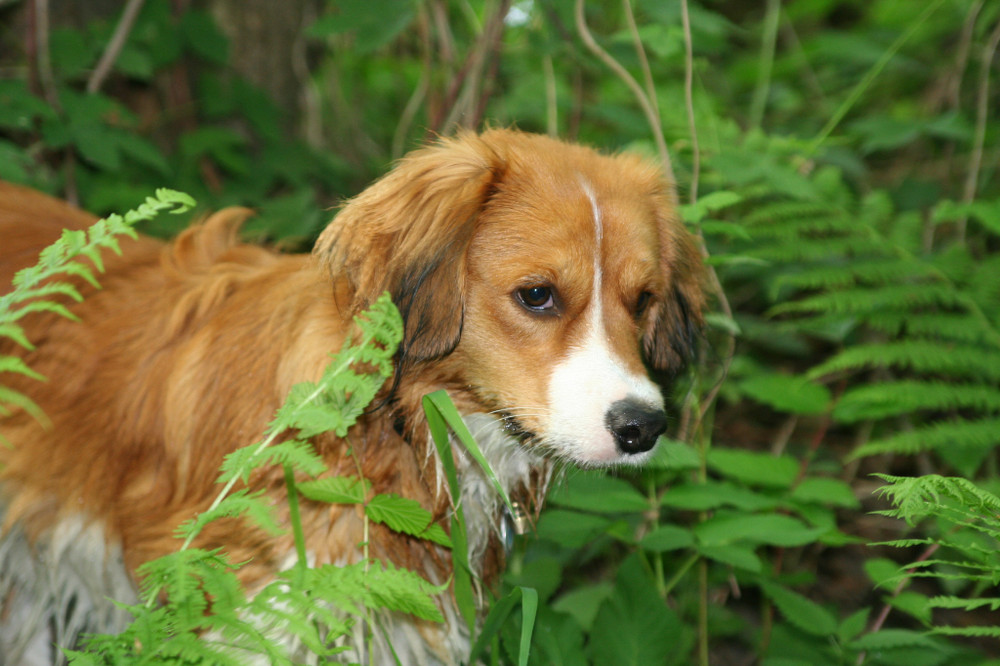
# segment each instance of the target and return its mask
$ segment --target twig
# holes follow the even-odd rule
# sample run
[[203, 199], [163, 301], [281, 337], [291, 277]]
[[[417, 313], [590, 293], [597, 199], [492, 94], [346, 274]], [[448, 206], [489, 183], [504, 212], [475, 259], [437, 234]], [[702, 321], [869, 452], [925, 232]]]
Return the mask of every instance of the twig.
[[576, 0], [575, 7], [575, 17], [577, 29], [586, 47], [617, 75], [629, 88], [641, 106], [653, 133], [664, 173], [670, 183], [676, 183], [674, 173], [659, 118], [653, 105], [639, 84], [626, 69], [597, 43], [586, 24], [583, 0]]
[[118, 24], [99, 61], [88, 80], [86, 88], [88, 93], [93, 94], [99, 91], [105, 79], [110, 73], [113, 66], [125, 44], [139, 14], [146, 0], [128, 0]]
[[420, 36], [424, 49], [420, 78], [415, 88], [403, 110], [393, 135], [391, 153], [394, 160], [402, 157], [406, 138], [417, 112], [427, 96], [430, 84], [432, 66], [431, 61], [430, 30], [425, 12], [421, 8], [418, 26]]
[[781, 0], [767, 0], [764, 23], [764, 30], [761, 40], [761, 46], [759, 59], [758, 78], [750, 108], [750, 126], [755, 128], [761, 126], [770, 91], [770, 85], [774, 59], [777, 33], [781, 8]]
[[656, 91], [651, 70], [631, 6], [630, 0], [622, 0], [624, 12], [633, 43], [642, 72], [647, 95], [658, 119], [660, 118], [660, 113]]
[[[892, 609], [892, 604], [886, 603], [883, 607], [879, 615], [873, 623], [869, 630], [869, 633], [875, 633], [881, 629]], [[941, 543], [934, 543], [927, 548], [906, 570], [912, 570], [916, 568], [916, 565], [930, 558], [940, 547]], [[910, 578], [903, 578], [892, 591], [891, 598], [897, 597], [902, 591], [905, 586], [910, 582]], [[867, 652], [861, 652], [858, 656], [856, 662], [857, 666], [863, 664], [867, 656]]]
[[[969, 204], [975, 199], [979, 175], [981, 168], [989, 108], [989, 84], [990, 72], [995, 54], [1000, 43], [1000, 21], [998, 21], [993, 30], [983, 50], [977, 98], [977, 113], [972, 152], [963, 195], [963, 203]], [[958, 228], [959, 240], [964, 243], [968, 219], [966, 214], [958, 222]]]
[[691, 29], [688, 1], [682, 0], [681, 5], [682, 24], [683, 28], [685, 48], [685, 80], [684, 84], [685, 102], [692, 145], [692, 176], [689, 194], [689, 201], [693, 204], [697, 201], [700, 172], [700, 150], [693, 103], [693, 41]]
[[923, 12], [918, 16], [904, 33], [900, 35], [854, 87], [845, 101], [841, 104], [818, 134], [808, 145], [805, 152], [812, 155], [829, 136], [860, 98], [863, 93], [867, 90], [889, 62], [901, 48], [917, 31], [922, 24], [940, 7], [944, 0], [938, 0], [927, 5]]
[[555, 74], [551, 55], [546, 54], [542, 60], [545, 84], [546, 98], [546, 129], [548, 135], [554, 137], [558, 136], [558, 101]]

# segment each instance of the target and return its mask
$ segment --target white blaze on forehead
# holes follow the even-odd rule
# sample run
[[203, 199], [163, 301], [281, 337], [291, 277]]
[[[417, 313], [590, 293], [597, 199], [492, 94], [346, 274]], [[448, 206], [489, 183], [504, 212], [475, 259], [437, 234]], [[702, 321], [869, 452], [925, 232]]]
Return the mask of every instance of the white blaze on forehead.
[[580, 185], [591, 206], [595, 240], [592, 284], [589, 304], [583, 316], [585, 332], [579, 345], [555, 366], [549, 384], [549, 403], [553, 411], [545, 438], [556, 450], [557, 455], [565, 456], [582, 465], [603, 465], [619, 462], [642, 462], [649, 454], [625, 456], [617, 449], [617, 445], [606, 425], [606, 415], [612, 404], [626, 398], [644, 403], [650, 407], [662, 409], [663, 400], [658, 388], [646, 375], [629, 372], [611, 346], [605, 331], [602, 290], [603, 274], [601, 261], [604, 232], [602, 211], [591, 184], [581, 177]]

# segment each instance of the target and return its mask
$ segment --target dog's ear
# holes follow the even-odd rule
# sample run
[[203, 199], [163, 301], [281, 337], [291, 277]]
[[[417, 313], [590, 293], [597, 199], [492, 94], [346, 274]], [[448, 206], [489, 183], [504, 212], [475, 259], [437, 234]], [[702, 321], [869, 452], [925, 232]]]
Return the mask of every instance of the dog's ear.
[[704, 287], [705, 270], [700, 252], [694, 238], [685, 228], [676, 211], [676, 197], [668, 186], [664, 185], [654, 196], [654, 203], [659, 226], [661, 270], [667, 278], [667, 293], [652, 313], [643, 336], [643, 345], [647, 360], [656, 369], [676, 373], [694, 358], [704, 322], [703, 312], [706, 302]]
[[346, 279], [351, 289], [350, 314], [360, 313], [384, 292], [388, 291], [406, 323], [401, 355], [409, 362], [438, 358], [452, 351], [460, 339], [463, 320], [466, 253], [479, 213], [491, 195], [502, 170], [499, 158], [471, 132], [409, 154], [389, 173], [346, 204], [320, 236], [313, 252], [335, 280]]

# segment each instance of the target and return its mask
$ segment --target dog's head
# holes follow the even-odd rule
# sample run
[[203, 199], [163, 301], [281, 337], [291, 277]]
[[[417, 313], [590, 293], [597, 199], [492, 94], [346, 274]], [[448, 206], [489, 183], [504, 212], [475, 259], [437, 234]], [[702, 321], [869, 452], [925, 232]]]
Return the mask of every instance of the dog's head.
[[397, 372], [419, 372], [431, 362], [448, 357], [450, 367], [461, 368], [454, 387], [472, 393], [484, 412], [492, 412], [550, 454], [587, 467], [644, 461], [666, 424], [662, 395], [647, 375], [643, 361], [660, 370], [677, 371], [691, 353], [703, 310], [700, 256], [674, 210], [672, 189], [657, 169], [631, 156], [602, 156], [589, 149], [541, 136], [493, 129], [481, 135], [464, 134], [408, 155], [385, 177], [347, 204], [317, 242], [316, 253], [336, 278], [349, 280], [352, 293], [351, 312], [360, 312], [384, 291], [389, 291], [407, 323]]

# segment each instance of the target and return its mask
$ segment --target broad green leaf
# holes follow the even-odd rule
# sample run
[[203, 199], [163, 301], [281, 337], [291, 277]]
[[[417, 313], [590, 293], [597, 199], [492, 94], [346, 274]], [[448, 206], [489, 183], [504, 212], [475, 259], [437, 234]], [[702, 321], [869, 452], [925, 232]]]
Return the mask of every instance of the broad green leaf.
[[904, 574], [899, 564], [887, 558], [878, 557], [866, 559], [863, 564], [864, 570], [876, 587], [884, 587], [888, 588], [896, 585]]
[[701, 466], [698, 452], [690, 445], [686, 443], [668, 440], [661, 438], [654, 451], [652, 458], [644, 465], [644, 469], [650, 470], [674, 470], [679, 471], [697, 469]]
[[639, 544], [643, 549], [654, 552], [663, 552], [690, 547], [694, 545], [695, 540], [691, 530], [671, 525], [660, 525], [644, 537]]
[[382, 523], [396, 531], [418, 536], [422, 534], [431, 523], [432, 517], [429, 511], [423, 508], [417, 501], [394, 494], [379, 494], [372, 498], [365, 506], [365, 512], [368, 517], [375, 522]]
[[770, 406], [779, 411], [800, 414], [815, 414], [823, 412], [831, 401], [830, 391], [823, 386], [813, 383], [803, 378], [774, 373], [762, 373], [753, 375], [739, 382], [739, 389], [746, 396]]
[[558, 598], [552, 605], [553, 609], [572, 616], [584, 630], [590, 630], [600, 607], [614, 592], [614, 586], [611, 582], [606, 581], [587, 586], [574, 588]]
[[346, 476], [342, 477], [332, 477], [315, 480], [298, 482], [296, 486], [305, 497], [317, 501], [331, 503], [360, 504], [364, 502], [367, 495], [371, 488], [371, 483], [366, 480], [362, 480], [355, 477]]
[[898, 594], [888, 596], [886, 600], [891, 606], [912, 616], [926, 626], [930, 625], [932, 618], [932, 610], [927, 596], [913, 591], [905, 590]]
[[748, 484], [781, 488], [789, 488], [799, 474], [799, 462], [788, 456], [774, 456], [769, 454], [735, 449], [726, 449], [715, 447], [708, 452], [707, 465], [720, 474]]
[[612, 520], [602, 516], [557, 509], [552, 509], [542, 513], [537, 528], [537, 533], [540, 538], [550, 539], [571, 548], [578, 547], [590, 542], [597, 536], [606, 531], [613, 524]]
[[817, 636], [831, 636], [837, 631], [838, 624], [834, 615], [821, 606], [798, 593], [766, 580], [761, 580], [761, 587], [782, 614], [786, 621], [805, 632]]
[[587, 511], [603, 513], [640, 512], [649, 509], [649, 500], [632, 485], [625, 480], [600, 473], [580, 473], [569, 476], [564, 484], [557, 486], [548, 497], [548, 502], [555, 505]]
[[711, 546], [731, 544], [740, 541], [752, 543], [791, 547], [799, 546], [816, 541], [825, 530], [809, 527], [796, 518], [781, 514], [733, 514], [715, 516], [697, 525], [692, 529], [700, 544]]
[[710, 481], [704, 483], [677, 485], [667, 490], [661, 497], [661, 505], [686, 510], [707, 510], [725, 506], [730, 506], [751, 511], [767, 510], [778, 505], [777, 500], [726, 481]]
[[801, 502], [809, 502], [846, 508], [857, 509], [860, 504], [851, 486], [838, 479], [823, 477], [810, 477], [805, 479], [793, 489], [791, 496], [793, 500]]
[[698, 553], [707, 558], [724, 564], [755, 573], [760, 573], [763, 569], [763, 564], [752, 548], [742, 545], [724, 545], [706, 546], [702, 545], [697, 548]]
[[620, 666], [641, 666], [674, 664], [685, 655], [675, 653], [677, 645], [681, 643], [683, 627], [676, 613], [660, 598], [652, 581], [644, 571], [637, 558], [631, 558], [620, 567], [613, 593], [600, 608], [590, 635], [590, 647], [593, 663]]
[[862, 608], [849, 616], [843, 620], [837, 630], [837, 637], [840, 642], [845, 643], [860, 635], [867, 628], [868, 619], [871, 612], [871, 608]]

